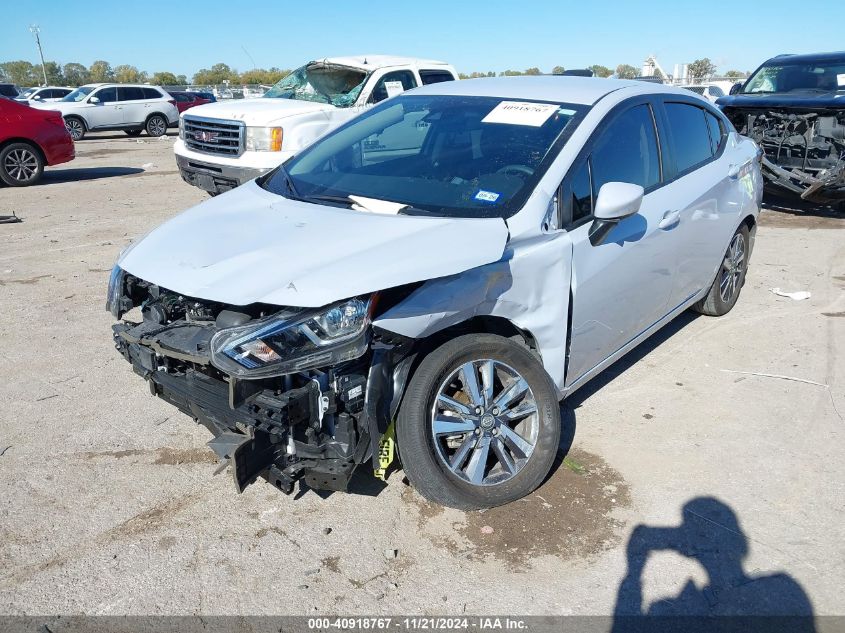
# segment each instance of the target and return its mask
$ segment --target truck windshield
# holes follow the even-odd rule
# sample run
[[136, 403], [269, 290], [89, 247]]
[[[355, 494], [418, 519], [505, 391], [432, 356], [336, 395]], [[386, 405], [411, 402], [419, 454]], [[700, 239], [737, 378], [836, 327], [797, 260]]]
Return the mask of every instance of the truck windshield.
[[514, 101], [496, 97], [403, 95], [387, 100], [340, 127], [258, 182], [267, 189], [282, 196], [313, 202], [353, 206], [349, 196], [357, 196], [394, 205], [401, 213], [456, 217], [508, 217], [517, 212], [588, 109], [584, 106], [558, 103]]
[[84, 86], [79, 88], [78, 88], [63, 98], [62, 101], [67, 102], [77, 102], [81, 101], [89, 94], [93, 91], [95, 87], [89, 86]]
[[262, 96], [266, 98], [280, 98], [310, 101], [329, 104], [339, 107], [348, 107], [353, 105], [359, 96], [368, 75], [365, 71], [349, 67], [322, 62], [312, 62], [293, 71], [277, 83]]
[[845, 90], [845, 58], [838, 60], [828, 61], [793, 63], [783, 60], [777, 60], [758, 69], [745, 86], [741, 93], [776, 93], [805, 90], [828, 91], [840, 91]]

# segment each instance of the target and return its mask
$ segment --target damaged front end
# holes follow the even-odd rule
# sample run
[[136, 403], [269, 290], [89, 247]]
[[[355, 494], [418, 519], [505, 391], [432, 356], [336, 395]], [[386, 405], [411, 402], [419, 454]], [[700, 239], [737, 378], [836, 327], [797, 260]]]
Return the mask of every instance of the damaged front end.
[[725, 106], [723, 110], [738, 132], [754, 140], [763, 151], [762, 172], [768, 184], [779, 190], [796, 194], [806, 201], [822, 204], [845, 204], [845, 110], [796, 108], [756, 108]]
[[186, 297], [133, 276], [115, 266], [110, 283], [107, 307], [117, 319], [140, 312], [140, 320], [125, 320], [112, 326], [116, 348], [149, 385], [150, 391], [205, 426], [215, 437], [208, 444], [231, 469], [238, 493], [260, 476], [288, 494], [300, 477], [312, 489], [345, 490], [355, 468], [377, 454], [377, 446], [389, 415], [382, 403], [393, 387], [387, 372], [382, 371], [385, 357], [402, 348], [406, 341], [373, 339], [371, 320], [378, 295], [353, 298], [320, 309], [284, 308], [262, 304], [234, 306]]

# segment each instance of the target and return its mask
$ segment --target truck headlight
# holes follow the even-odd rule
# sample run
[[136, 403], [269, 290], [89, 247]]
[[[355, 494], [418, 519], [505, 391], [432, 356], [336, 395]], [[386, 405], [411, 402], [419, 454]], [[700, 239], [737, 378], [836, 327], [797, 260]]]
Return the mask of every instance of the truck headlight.
[[180, 139], [185, 140], [185, 133], [183, 121], [182, 117], [180, 115], [178, 125], [178, 134]]
[[286, 311], [247, 325], [221, 330], [211, 339], [211, 363], [220, 370], [244, 379], [277, 376], [338, 363], [360, 357], [365, 353], [369, 343], [369, 327], [374, 302], [371, 296], [366, 298], [352, 298], [318, 310]]
[[245, 146], [247, 151], [267, 151], [276, 152], [281, 151], [283, 138], [283, 129], [280, 127], [247, 127]]

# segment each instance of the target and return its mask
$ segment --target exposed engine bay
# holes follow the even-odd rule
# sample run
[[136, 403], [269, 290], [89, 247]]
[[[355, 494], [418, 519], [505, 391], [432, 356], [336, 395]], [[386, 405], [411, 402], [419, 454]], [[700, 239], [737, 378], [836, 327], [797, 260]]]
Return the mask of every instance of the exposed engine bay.
[[727, 106], [724, 111], [739, 133], [752, 138], [764, 151], [762, 172], [769, 185], [799, 195], [802, 199], [822, 204], [845, 203], [845, 110], [841, 111], [822, 109], [812, 111], [795, 109], [752, 109]]
[[[110, 308], [120, 316], [129, 311], [126, 320], [112, 326], [116, 349], [133, 365], [133, 370], [147, 380], [152, 394], [165, 400], [206, 427], [216, 437], [208, 443], [225, 465], [230, 466], [239, 493], [260, 476], [288, 494], [300, 478], [311, 489], [346, 490], [355, 467], [372, 457], [377, 466], [378, 442], [386, 429], [383, 420], [389, 416], [392, 382], [383, 370], [393, 351], [403, 348], [403, 341], [379, 338], [366, 329], [364, 346], [356, 358], [275, 376], [242, 379], [213, 365], [213, 336], [279, 318], [293, 322], [306, 310], [296, 308], [279, 312], [279, 307], [259, 304], [237, 307], [189, 298], [123, 273], [112, 279]], [[385, 416], [379, 416], [375, 408], [383, 405]], [[141, 321], [130, 319], [140, 310]]]

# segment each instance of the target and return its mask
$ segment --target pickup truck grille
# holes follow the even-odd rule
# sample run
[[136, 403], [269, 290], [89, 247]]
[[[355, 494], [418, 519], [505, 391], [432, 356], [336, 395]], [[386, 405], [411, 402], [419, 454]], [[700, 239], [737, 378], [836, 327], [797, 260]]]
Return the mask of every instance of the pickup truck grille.
[[240, 122], [204, 118], [185, 115], [182, 121], [185, 145], [190, 149], [203, 153], [238, 157], [244, 152], [244, 145], [245, 125]]

